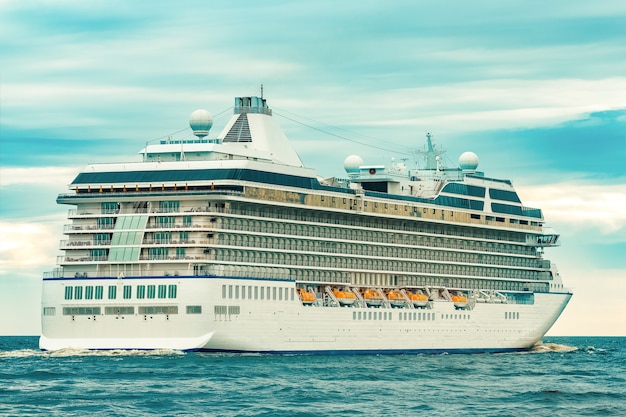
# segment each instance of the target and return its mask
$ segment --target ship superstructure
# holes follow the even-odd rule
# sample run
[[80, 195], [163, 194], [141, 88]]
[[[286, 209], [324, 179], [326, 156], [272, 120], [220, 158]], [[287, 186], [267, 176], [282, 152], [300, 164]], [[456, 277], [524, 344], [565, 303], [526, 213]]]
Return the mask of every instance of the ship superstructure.
[[58, 195], [58, 203], [71, 205], [57, 269], [43, 277], [41, 349], [72, 347], [99, 349], [171, 349], [268, 352], [357, 352], [502, 351], [528, 349], [544, 335], [564, 309], [571, 296], [553, 264], [542, 256], [544, 247], [558, 245], [558, 235], [545, 226], [541, 210], [524, 206], [510, 181], [489, 178], [477, 170], [478, 158], [469, 151], [460, 157], [460, 167], [446, 168], [428, 135], [423, 167], [410, 168], [403, 162], [389, 165], [366, 165], [357, 155], [347, 157], [344, 164], [348, 179], [319, 178], [314, 170], [306, 168], [274, 119], [265, 99], [258, 97], [236, 97], [233, 116], [216, 139], [207, 139], [213, 121], [208, 111], [194, 111], [190, 124], [197, 138], [145, 145], [140, 162], [90, 165], [70, 183], [70, 193]]

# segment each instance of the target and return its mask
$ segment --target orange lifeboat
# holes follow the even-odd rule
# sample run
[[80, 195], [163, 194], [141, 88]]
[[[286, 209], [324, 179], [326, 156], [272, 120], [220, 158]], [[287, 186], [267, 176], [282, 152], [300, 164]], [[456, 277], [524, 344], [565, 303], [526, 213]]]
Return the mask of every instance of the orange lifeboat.
[[301, 288], [298, 288], [298, 293], [303, 304], [304, 305], [312, 305], [315, 301], [315, 295], [311, 292], [309, 292]]
[[452, 296], [452, 302], [453, 302], [456, 309], [463, 309], [467, 308], [468, 302], [467, 297], [461, 294], [462, 295], [458, 295]]
[[380, 294], [376, 291], [371, 289], [366, 289], [363, 293], [363, 298], [364, 298], [367, 305], [371, 307], [379, 307], [383, 304], [383, 299]]
[[387, 292], [387, 297], [392, 307], [398, 307], [396, 308], [403, 307], [406, 303], [406, 299], [404, 295], [400, 291], [396, 290], [391, 290]]
[[425, 294], [421, 293], [408, 293], [408, 295], [411, 301], [415, 307], [419, 308], [423, 308], [427, 306], [428, 304], [428, 298]]
[[345, 305], [351, 305], [355, 303], [356, 299], [356, 298], [355, 294], [350, 291], [342, 291], [335, 289], [333, 289], [333, 294], [337, 300], [342, 306]]

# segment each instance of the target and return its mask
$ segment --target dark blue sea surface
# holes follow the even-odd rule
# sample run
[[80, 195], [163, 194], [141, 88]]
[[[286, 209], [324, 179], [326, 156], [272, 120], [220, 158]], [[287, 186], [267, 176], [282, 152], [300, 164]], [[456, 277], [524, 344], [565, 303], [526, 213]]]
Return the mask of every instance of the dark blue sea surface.
[[110, 351], [102, 352], [71, 350], [44, 353], [37, 349], [37, 337], [0, 337], [0, 416], [11, 416], [331, 416], [626, 416], [626, 337], [548, 337], [530, 352], [509, 354], [373, 355], [326, 356], [322, 355], [266, 355], [130, 351]]

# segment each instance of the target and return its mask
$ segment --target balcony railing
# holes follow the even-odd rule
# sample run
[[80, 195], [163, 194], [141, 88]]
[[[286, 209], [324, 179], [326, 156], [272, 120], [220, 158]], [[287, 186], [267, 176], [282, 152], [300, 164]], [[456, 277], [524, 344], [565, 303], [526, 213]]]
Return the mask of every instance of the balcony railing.
[[104, 230], [110, 230], [114, 229], [115, 225], [113, 224], [90, 225], [65, 224], [63, 228], [63, 232], [79, 231]]
[[57, 256], [57, 264], [68, 263], [92, 262], [97, 261], [107, 261], [109, 256], [83, 256], [79, 257], [65, 256]]
[[92, 240], [61, 240], [61, 249], [74, 249], [81, 248], [87, 246], [107, 246], [111, 244], [111, 240], [100, 240], [96, 241]]
[[68, 209], [68, 217], [87, 216], [113, 215], [119, 214], [120, 210], [118, 209], [85, 209], [81, 210], [75, 209]]
[[210, 228], [211, 226], [210, 225], [196, 224], [186, 224], [166, 223], [149, 223], [146, 228], [152, 229], [156, 228], [171, 229], [181, 229], [185, 228], [189, 229], [200, 228]]

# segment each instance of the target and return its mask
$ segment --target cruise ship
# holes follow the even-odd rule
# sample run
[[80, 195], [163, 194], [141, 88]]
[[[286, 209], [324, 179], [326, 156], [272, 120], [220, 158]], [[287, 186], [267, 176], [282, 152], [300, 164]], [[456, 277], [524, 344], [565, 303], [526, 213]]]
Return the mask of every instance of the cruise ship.
[[573, 294], [563, 283], [555, 265], [543, 257], [545, 248], [559, 245], [559, 234], [545, 226], [541, 209], [524, 207], [510, 180], [491, 178], [478, 170], [478, 157], [470, 151], [462, 154], [456, 167], [445, 166], [441, 151], [427, 134], [425, 149], [415, 153], [415, 163], [392, 161], [389, 165], [367, 164], [356, 154], [344, 159], [345, 178], [323, 178], [303, 163], [274, 118], [264, 97], [235, 97], [234, 113], [218, 136], [208, 136], [214, 120], [207, 110], [196, 110], [189, 118], [193, 136], [146, 144], [135, 162], [89, 164], [58, 197], [56, 203], [70, 205], [56, 269], [43, 275], [40, 349], [162, 349], [231, 352], [348, 354], [369, 353], [501, 352], [527, 350], [542, 339], [561, 314]]

